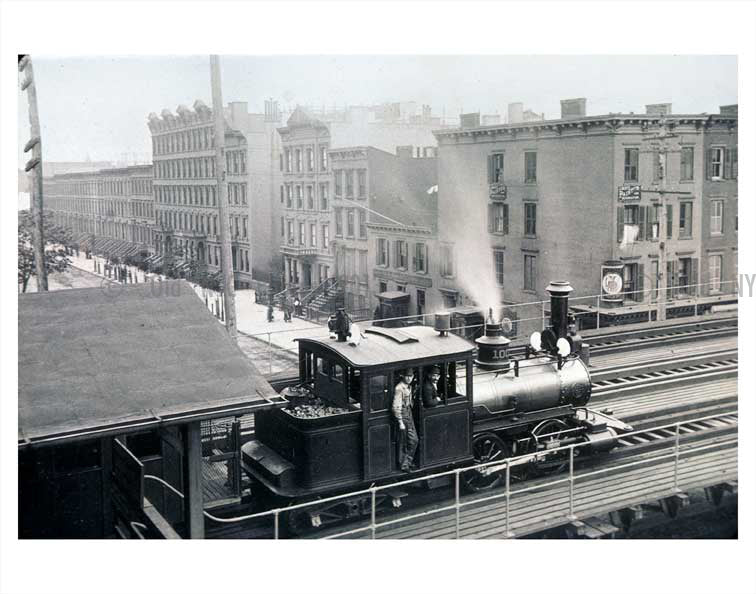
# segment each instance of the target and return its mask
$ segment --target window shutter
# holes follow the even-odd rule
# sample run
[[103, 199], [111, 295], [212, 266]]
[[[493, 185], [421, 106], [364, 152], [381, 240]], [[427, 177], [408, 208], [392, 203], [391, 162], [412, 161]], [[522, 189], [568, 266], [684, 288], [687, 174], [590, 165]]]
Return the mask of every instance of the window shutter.
[[712, 175], [712, 167], [713, 153], [713, 149], [709, 148], [706, 153], [706, 179], [711, 179]]
[[645, 237], [646, 221], [646, 212], [647, 210], [645, 206], [639, 206], [639, 215], [638, 234], [637, 241], [643, 241]]
[[622, 241], [624, 232], [624, 214], [622, 206], [617, 206], [617, 242], [619, 243]]
[[637, 286], [636, 290], [638, 295], [636, 300], [641, 302], [645, 301], [644, 288], [644, 265], [641, 263], [639, 263], [637, 269]]
[[732, 179], [738, 179], [738, 148], [736, 147], [731, 149], [732, 157]]
[[376, 256], [375, 261], [376, 265], [380, 265], [381, 250], [381, 246], [380, 239], [376, 239]]
[[673, 235], [673, 205], [666, 205], [666, 233], [667, 239], [671, 239]]
[[487, 160], [487, 176], [488, 182], [489, 184], [493, 183], [493, 155], [488, 155]]
[[724, 168], [724, 173], [723, 178], [728, 179], [732, 179], [732, 154], [730, 149], [724, 149], [724, 161], [725, 159]]
[[494, 226], [495, 206], [492, 204], [488, 204], [488, 233], [494, 233]]
[[696, 295], [698, 290], [697, 284], [698, 284], [698, 258], [691, 258], [691, 265], [690, 284], [692, 285], [688, 291], [689, 295]]
[[503, 205], [503, 233], [508, 235], [509, 231], [509, 212], [508, 205], [504, 204], [506, 205]]
[[656, 182], [660, 181], [659, 155], [659, 150], [655, 150], [651, 153], [652, 159], [652, 167], [653, 181]]

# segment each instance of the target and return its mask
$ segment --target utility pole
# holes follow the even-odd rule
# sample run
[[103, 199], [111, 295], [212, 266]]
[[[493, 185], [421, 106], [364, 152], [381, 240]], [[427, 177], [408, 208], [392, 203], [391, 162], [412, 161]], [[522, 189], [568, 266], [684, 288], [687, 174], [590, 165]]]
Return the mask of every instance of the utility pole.
[[32, 171], [31, 198], [30, 206], [33, 224], [32, 233], [32, 240], [34, 252], [38, 291], [48, 291], [48, 282], [45, 261], [45, 244], [43, 222], [43, 180], [41, 138], [36, 90], [31, 59], [29, 55], [20, 56], [18, 63], [19, 72], [25, 71], [26, 75], [20, 89], [27, 91], [31, 137], [23, 149], [25, 153], [32, 149], [32, 158], [26, 163], [25, 172]]
[[232, 266], [232, 253], [230, 241], [231, 230], [228, 212], [227, 191], [225, 176], [225, 153], [224, 149], [225, 125], [223, 110], [219, 56], [211, 54], [210, 59], [212, 98], [215, 126], [214, 140], [215, 144], [216, 176], [218, 191], [218, 203], [221, 251], [221, 270], [223, 275], [225, 320], [226, 328], [232, 338], [236, 340], [237, 334], [234, 285], [234, 276]]
[[665, 195], [690, 195], [692, 192], [671, 190], [666, 190], [667, 170], [667, 156], [671, 153], [680, 153], [680, 148], [672, 149], [668, 143], [669, 139], [678, 137], [668, 126], [666, 118], [662, 116], [659, 121], [659, 130], [644, 140], [652, 143], [654, 153], [658, 154], [658, 162], [654, 164], [658, 172], [658, 186], [654, 188], [641, 188], [641, 192], [654, 193], [659, 194], [660, 217], [659, 222], [659, 271], [655, 280], [659, 282], [661, 290], [657, 294], [658, 299], [657, 308], [657, 321], [666, 320], [666, 302], [668, 298], [667, 291], [669, 284], [667, 269], [667, 243], [661, 234], [666, 234], [668, 224]]

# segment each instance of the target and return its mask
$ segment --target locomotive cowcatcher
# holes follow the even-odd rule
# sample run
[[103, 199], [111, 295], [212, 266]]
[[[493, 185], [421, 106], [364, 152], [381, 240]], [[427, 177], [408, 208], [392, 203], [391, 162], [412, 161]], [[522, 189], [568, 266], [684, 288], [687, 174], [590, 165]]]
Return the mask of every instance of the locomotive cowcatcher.
[[[617, 434], [632, 429], [621, 421], [585, 407], [591, 397], [591, 376], [579, 353], [585, 348], [579, 336], [568, 330], [568, 297], [573, 288], [559, 280], [546, 287], [551, 296], [551, 327], [534, 335], [523, 359], [508, 356], [508, 339], [501, 333], [501, 325], [489, 319], [485, 333], [475, 344], [449, 332], [449, 314], [437, 314], [435, 327], [415, 326], [400, 328], [370, 327], [362, 331], [347, 321], [342, 311], [335, 325], [337, 339], [298, 338], [300, 389], [289, 393], [289, 406], [255, 413], [255, 438], [242, 447], [242, 465], [258, 494], [273, 495], [279, 506], [326, 497], [408, 478], [398, 464], [399, 427], [392, 414], [393, 391], [404, 369], [414, 370], [413, 391], [417, 394], [432, 366], [441, 370], [437, 388], [440, 404], [426, 408], [416, 395], [412, 409], [419, 440], [412, 477], [530, 453], [543, 453], [511, 471], [514, 478], [534, 472], [560, 471], [566, 463], [564, 451], [550, 454], [548, 450], [576, 443], [575, 453], [605, 451], [615, 447]], [[370, 513], [370, 497], [357, 496], [293, 511], [288, 518], [289, 529], [298, 531]], [[463, 476], [465, 486], [472, 491], [493, 488], [502, 481], [501, 468], [466, 471]], [[399, 507], [407, 490], [382, 490], [380, 505]], [[427, 481], [427, 486], [437, 486], [437, 481]]]

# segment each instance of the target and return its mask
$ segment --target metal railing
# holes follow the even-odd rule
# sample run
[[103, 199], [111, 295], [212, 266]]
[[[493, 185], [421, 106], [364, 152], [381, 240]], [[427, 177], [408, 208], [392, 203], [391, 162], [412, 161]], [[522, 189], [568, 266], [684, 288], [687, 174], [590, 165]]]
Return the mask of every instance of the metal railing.
[[[379, 529], [413, 520], [451, 511], [455, 512], [455, 538], [459, 540], [462, 523], [462, 509], [474, 505], [504, 499], [504, 533], [507, 539], [516, 535], [510, 530], [512, 496], [566, 483], [568, 487], [568, 512], [559, 517], [567, 521], [578, 519], [575, 510], [575, 482], [590, 477], [658, 462], [667, 459], [673, 459], [673, 471], [669, 493], [680, 492], [679, 470], [681, 449], [680, 438], [680, 426], [700, 423], [704, 421], [737, 417], [737, 412], [728, 412], [643, 429], [621, 434], [620, 438], [626, 438], [634, 435], [656, 433], [661, 430], [674, 428], [674, 439], [671, 452], [575, 474], [575, 448], [583, 448], [587, 444], [575, 444], [488, 462], [368, 488], [276, 509], [228, 518], [221, 518], [204, 511], [204, 516], [214, 522], [229, 524], [257, 519], [273, 518], [274, 539], [280, 539], [280, 526], [282, 514], [357, 497], [369, 496], [371, 503], [369, 524], [325, 536], [324, 539], [335, 539], [369, 532], [374, 540]], [[453, 503], [385, 520], [377, 522], [377, 493], [421, 482], [445, 477], [453, 477], [455, 497]], [[512, 468], [551, 457], [557, 452], [569, 452], [567, 476], [512, 490]], [[461, 492], [461, 474], [478, 471], [487, 468], [489, 473], [503, 471], [505, 483], [504, 490], [485, 496], [470, 496], [464, 501]], [[716, 441], [705, 445], [688, 447], [683, 450], [687, 454], [738, 443], [737, 433], [734, 438]], [[182, 493], [159, 477], [145, 474], [145, 479], [158, 481], [178, 496], [185, 497]]]

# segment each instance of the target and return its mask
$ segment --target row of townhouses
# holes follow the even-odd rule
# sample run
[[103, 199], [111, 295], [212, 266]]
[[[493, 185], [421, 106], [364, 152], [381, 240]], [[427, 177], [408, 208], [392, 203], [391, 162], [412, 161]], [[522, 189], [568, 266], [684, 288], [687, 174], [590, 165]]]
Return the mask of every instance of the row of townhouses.
[[[667, 278], [667, 297], [723, 294], [737, 274], [737, 105], [721, 107], [719, 114], [674, 114], [669, 104], [648, 105], [644, 114], [586, 115], [586, 99], [562, 100], [560, 119], [547, 120], [518, 104], [510, 104], [506, 124], [498, 116], [462, 115], [459, 126], [446, 126], [425, 106], [403, 103], [325, 111], [298, 107], [283, 120], [275, 101], [266, 102], [264, 114], [249, 114], [246, 102], [231, 102], [224, 111], [227, 196], [235, 282], [241, 288], [299, 291], [302, 296], [343, 294], [347, 309], [368, 316], [383, 302], [400, 306], [385, 313], [421, 314], [480, 301], [476, 285], [487, 275], [501, 304], [543, 300], [545, 286], [554, 278], [568, 278], [579, 295], [600, 295], [606, 270], [621, 274], [623, 295], [611, 301], [618, 306], [659, 300], [661, 278]], [[86, 245], [110, 256], [147, 253], [153, 266], [170, 258], [184, 267], [194, 260], [212, 273], [219, 272], [220, 256], [213, 112], [198, 100], [192, 107], [149, 114], [147, 127], [152, 138], [152, 165], [56, 175], [46, 180], [46, 207]]]

